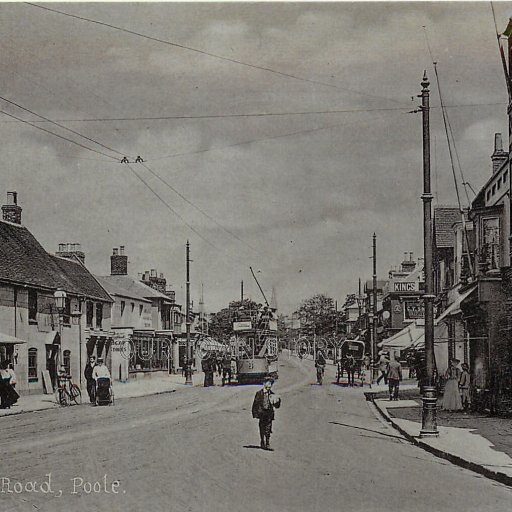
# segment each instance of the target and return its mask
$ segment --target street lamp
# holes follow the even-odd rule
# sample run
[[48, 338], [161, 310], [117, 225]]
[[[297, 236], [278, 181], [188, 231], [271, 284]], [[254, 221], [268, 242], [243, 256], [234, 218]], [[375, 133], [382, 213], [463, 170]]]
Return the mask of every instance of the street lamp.
[[59, 315], [59, 336], [60, 340], [59, 347], [59, 364], [62, 364], [62, 342], [63, 320], [63, 315], [66, 307], [66, 303], [67, 295], [65, 291], [59, 288], [54, 292], [54, 296], [56, 305]]

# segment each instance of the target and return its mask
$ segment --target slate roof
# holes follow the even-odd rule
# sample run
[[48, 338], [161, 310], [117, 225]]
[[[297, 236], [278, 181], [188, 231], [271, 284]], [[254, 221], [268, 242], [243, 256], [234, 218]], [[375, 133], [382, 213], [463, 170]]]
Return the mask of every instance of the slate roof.
[[0, 220], [0, 281], [2, 280], [54, 290], [60, 288], [71, 294], [80, 295], [112, 303], [112, 299], [107, 292], [96, 280], [83, 264], [77, 260], [64, 259], [50, 254], [45, 250], [28, 229], [23, 226]]
[[163, 299], [167, 302], [172, 303], [174, 302], [166, 295], [148, 286], [136, 279], [128, 275], [112, 275], [108, 276], [97, 277], [111, 293], [121, 296], [135, 298], [140, 300], [145, 299]]
[[454, 246], [454, 239], [455, 237], [453, 229], [453, 225], [456, 223], [461, 222], [461, 214], [459, 208], [454, 206], [436, 206], [434, 209], [434, 217], [433, 221], [435, 244], [437, 248], [449, 248]]

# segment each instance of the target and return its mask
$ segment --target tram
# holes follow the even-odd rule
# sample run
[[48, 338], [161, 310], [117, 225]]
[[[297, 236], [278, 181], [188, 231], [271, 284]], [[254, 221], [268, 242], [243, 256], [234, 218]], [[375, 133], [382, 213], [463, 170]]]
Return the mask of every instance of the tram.
[[232, 354], [236, 360], [238, 383], [261, 383], [268, 374], [274, 378], [278, 378], [278, 350], [277, 321], [274, 317], [275, 312], [265, 306], [261, 311], [241, 310], [237, 311], [237, 317], [233, 322], [233, 335], [230, 342]]

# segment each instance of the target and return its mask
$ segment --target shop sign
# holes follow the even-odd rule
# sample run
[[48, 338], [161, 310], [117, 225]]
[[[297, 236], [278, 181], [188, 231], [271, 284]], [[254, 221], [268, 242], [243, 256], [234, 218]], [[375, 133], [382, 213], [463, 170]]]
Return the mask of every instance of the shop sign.
[[410, 292], [417, 291], [418, 289], [418, 283], [415, 281], [395, 281], [393, 284], [393, 290], [396, 292]]
[[405, 319], [412, 319], [410, 320], [419, 319], [423, 319], [425, 315], [424, 308], [424, 304], [421, 302], [405, 302]]
[[252, 325], [251, 321], [241, 321], [239, 322], [234, 322], [233, 325], [233, 330], [236, 331], [250, 330], [252, 329]]

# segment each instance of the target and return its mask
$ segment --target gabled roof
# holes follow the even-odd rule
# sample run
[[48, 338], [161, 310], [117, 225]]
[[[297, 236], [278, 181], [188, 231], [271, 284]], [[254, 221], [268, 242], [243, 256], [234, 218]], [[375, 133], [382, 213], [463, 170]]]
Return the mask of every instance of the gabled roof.
[[148, 299], [162, 299], [169, 303], [173, 303], [173, 301], [166, 295], [146, 285], [133, 277], [126, 275], [112, 275], [108, 276], [97, 277], [109, 290], [111, 289], [114, 294], [121, 296], [139, 299], [139, 300]]
[[433, 227], [435, 244], [437, 248], [449, 248], [454, 246], [455, 238], [453, 227], [454, 224], [461, 221], [461, 214], [459, 208], [455, 206], [434, 206], [434, 212]]
[[67, 292], [109, 302], [113, 301], [105, 290], [80, 261], [61, 258], [47, 253], [33, 235], [23, 226], [0, 220], [0, 280], [14, 282], [52, 290], [61, 288]]

